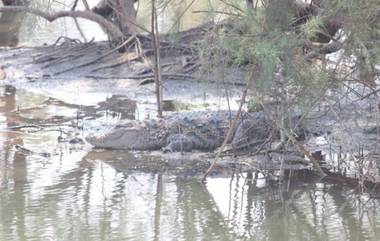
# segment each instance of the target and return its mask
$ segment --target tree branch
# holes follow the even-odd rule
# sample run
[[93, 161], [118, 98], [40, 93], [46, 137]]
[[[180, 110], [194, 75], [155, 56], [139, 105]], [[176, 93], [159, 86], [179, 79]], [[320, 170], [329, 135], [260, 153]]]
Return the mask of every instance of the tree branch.
[[26, 12], [43, 18], [50, 22], [52, 22], [59, 18], [65, 17], [80, 18], [86, 19], [98, 23], [102, 27], [107, 30], [108, 30], [110, 34], [112, 39], [120, 39], [124, 36], [122, 32], [112, 23], [101, 16], [97, 14], [90, 11], [67, 11], [47, 12], [37, 9], [27, 7], [23, 6], [5, 6], [0, 8], [0, 12], [9, 13]]

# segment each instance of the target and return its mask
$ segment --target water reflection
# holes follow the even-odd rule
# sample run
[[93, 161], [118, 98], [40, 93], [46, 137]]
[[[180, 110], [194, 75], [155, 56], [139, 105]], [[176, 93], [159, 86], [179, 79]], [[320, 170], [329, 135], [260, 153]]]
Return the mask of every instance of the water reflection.
[[[375, 240], [380, 230], [380, 216], [377, 211], [379, 202], [365, 194], [359, 194], [349, 188], [313, 180], [308, 173], [294, 174], [292, 179], [284, 179], [282, 183], [272, 182], [259, 173], [241, 173], [237, 171], [227, 176], [225, 174], [209, 178], [206, 185], [201, 184], [196, 178], [173, 175], [159, 170], [151, 172], [136, 171], [134, 166], [129, 164], [139, 161], [142, 157], [131, 153], [117, 153], [109, 151], [91, 152], [84, 147], [76, 149], [69, 148], [68, 144], [57, 142], [58, 133], [54, 131], [31, 133], [6, 128], [26, 122], [21, 109], [17, 107], [26, 99], [23, 93], [10, 86], [2, 88], [1, 102], [0, 171], [0, 240], [130, 240]], [[49, 157], [23, 153], [14, 148], [16, 144], [25, 146], [33, 150], [42, 150], [57, 154]], [[38, 105], [49, 103], [53, 105], [64, 105], [56, 101], [44, 101], [42, 97], [34, 98], [30, 95], [29, 102]], [[65, 116], [66, 111], [54, 114]]]
[[[2, 156], [0, 161], [1, 165], [1, 184], [2, 194], [4, 191], [8, 195], [1, 195], [1, 202], [2, 206], [1, 211], [1, 225], [6, 233], [16, 232], [20, 240], [25, 240], [25, 215], [24, 217], [25, 209], [25, 198], [24, 194], [26, 186], [27, 167], [25, 157], [11, 151], [11, 147], [17, 144], [23, 144], [23, 143], [20, 133], [14, 132], [2, 132]], [[0, 110], [4, 117], [6, 126], [13, 125], [11, 124], [18, 119], [12, 114], [16, 107], [16, 102], [15, 97], [16, 89], [11, 86], [5, 86], [4, 91], [0, 100], [3, 104]]]

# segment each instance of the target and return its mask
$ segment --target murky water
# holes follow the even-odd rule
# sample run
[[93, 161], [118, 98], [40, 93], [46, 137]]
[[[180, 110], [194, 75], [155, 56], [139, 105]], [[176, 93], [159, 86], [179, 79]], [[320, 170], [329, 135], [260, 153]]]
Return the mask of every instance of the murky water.
[[83, 144], [71, 144], [65, 140], [67, 132], [78, 130], [81, 121], [106, 118], [96, 114], [101, 111], [77, 106], [16, 89], [11, 86], [0, 87], [0, 115], [1, 119], [0, 142], [2, 147], [0, 154], [0, 241], [28, 240], [84, 240], [99, 241], [118, 240], [378, 240], [380, 229], [379, 201], [344, 187], [308, 180], [301, 174], [290, 181], [285, 180], [282, 184], [270, 183], [261, 176], [249, 173], [229, 172], [208, 178], [206, 185], [199, 183], [192, 173], [177, 175], [166, 172], [137, 170], [131, 163], [138, 162], [141, 156], [132, 153], [94, 150]]
[[[162, 169], [163, 162], [148, 160], [138, 153], [92, 150], [88, 145], [69, 143], [77, 134], [81, 136], [84, 126], [91, 126], [93, 122], [114, 124], [119, 118], [136, 118], [136, 106], [129, 102], [126, 109], [119, 109], [122, 98], [111, 98], [94, 108], [71, 104], [8, 86], [1, 86], [0, 91], [0, 198], [0, 241], [15, 240], [63, 240], [97, 241], [120, 240], [313, 240], [378, 240], [380, 229], [379, 201], [345, 187], [311, 180], [308, 175], [285, 181], [281, 184], [268, 182], [263, 176], [249, 173], [241, 173], [230, 170], [208, 178], [206, 185], [198, 182], [196, 172], [167, 172]], [[54, 42], [61, 35], [68, 35], [73, 38], [82, 38], [70, 18], [51, 24], [38, 20], [38, 26], [32, 21], [26, 23], [21, 36], [22, 43], [30, 45]], [[190, 5], [190, 11], [213, 9], [210, 1], [172, 1], [170, 15], [161, 17], [162, 32], [174, 29], [185, 29], [204, 21], [209, 15], [185, 15], [179, 23], [175, 18]], [[105, 39], [104, 33], [95, 24], [83, 21], [86, 39], [94, 37], [98, 40]], [[143, 24], [149, 16], [149, 0], [141, 4], [142, 13], [138, 20]], [[75, 98], [92, 102], [105, 96], [79, 96], [79, 91]], [[95, 1], [88, 1], [93, 5]]]

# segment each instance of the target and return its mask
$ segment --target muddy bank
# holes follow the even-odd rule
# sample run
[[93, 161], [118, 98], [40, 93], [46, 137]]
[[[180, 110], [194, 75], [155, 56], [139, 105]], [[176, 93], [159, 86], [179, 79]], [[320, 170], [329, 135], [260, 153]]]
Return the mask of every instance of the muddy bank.
[[[6, 107], [4, 114], [7, 118], [6, 126], [2, 129], [6, 133], [17, 133], [21, 142], [16, 142], [8, 147], [18, 153], [43, 162], [60, 159], [64, 160], [71, 155], [81, 155], [85, 162], [95, 162], [104, 161], [125, 172], [135, 171], [152, 172], [167, 172], [179, 174], [200, 176], [209, 166], [215, 156], [215, 152], [209, 153], [200, 152], [188, 153], [172, 153], [164, 154], [160, 151], [148, 152], [137, 152], [121, 150], [97, 150], [77, 139], [83, 140], [83, 136], [97, 128], [111, 128], [121, 120], [130, 119], [136, 119], [136, 101], [130, 100], [123, 96], [113, 96], [94, 106], [86, 106], [67, 103], [58, 99], [17, 89], [11, 86], [4, 86], [4, 100]], [[252, 156], [248, 154], [235, 156], [231, 153], [224, 154], [212, 175], [216, 175], [234, 170], [271, 173], [275, 176], [280, 176], [280, 168], [292, 170], [312, 169], [310, 163], [304, 160], [304, 157], [295, 150], [289, 150], [289, 154], [277, 153], [263, 154]], [[43, 148], [48, 144], [49, 148]]]
[[[106, 42], [82, 44], [65, 41], [57, 45], [31, 48], [25, 47], [10, 49], [4, 48], [0, 50], [1, 69], [5, 73], [2, 82], [37, 93], [54, 97], [69, 103], [88, 105], [93, 105], [100, 101], [104, 101], [112, 95], [122, 95], [137, 102], [139, 115], [141, 119], [147, 115], [151, 115], [156, 108], [155, 102], [154, 87], [152, 81], [152, 64], [149, 58], [144, 59], [133, 57], [134, 51], [130, 53], [121, 53], [114, 51]], [[175, 102], [175, 109], [221, 109], [228, 105], [233, 109], [237, 109], [237, 100], [240, 96], [244, 79], [244, 70], [235, 69], [230, 72], [230, 76], [226, 76], [216, 73], [209, 73], [199, 69], [198, 63], [192, 61], [191, 54], [171, 53], [162, 59], [164, 100]], [[98, 56], [106, 56], [100, 60]]]
[[[6, 139], [10, 136], [9, 145], [6, 146], [10, 151], [34, 160], [40, 163], [53, 162], [66, 162], [69, 157], [78, 156], [85, 162], [95, 162], [104, 161], [125, 172], [136, 171], [149, 172], [174, 173], [184, 175], [201, 176], [207, 169], [215, 156], [215, 152], [169, 153], [163, 154], [162, 151], [142, 151], [110, 150], [94, 149], [83, 141], [85, 136], [90, 132], [99, 129], [103, 131], [114, 126], [122, 120], [131, 119], [136, 119], [136, 101], [130, 100], [123, 96], [113, 96], [92, 106], [87, 106], [67, 103], [58, 99], [16, 88], [7, 84], [2, 89], [3, 96], [2, 101], [5, 107], [0, 112], [5, 118], [1, 130]], [[280, 162], [273, 162], [264, 155], [253, 157], [246, 155], [237, 157], [227, 152], [222, 157], [213, 174], [221, 174], [232, 170], [249, 171], [270, 171], [274, 173], [280, 169]], [[292, 169], [306, 169], [310, 168], [308, 163], [303, 161], [303, 156], [289, 155], [284, 167]]]
[[[67, 40], [52, 46], [33, 48], [22, 47], [11, 49], [1, 49], [0, 56], [4, 73], [2, 83], [11, 85], [45, 96], [54, 96], [50, 104], [57, 104], [74, 109], [69, 120], [54, 123], [57, 127], [68, 121], [79, 123], [82, 129], [70, 131], [82, 136], [87, 132], [98, 128], [110, 129], [122, 119], [136, 119], [155, 118], [155, 99], [150, 60], [133, 55], [134, 51], [125, 53], [114, 51], [105, 43], [78, 44]], [[306, 133], [304, 145], [312, 153], [320, 151], [326, 168], [342, 174], [374, 181], [378, 180], [379, 137], [378, 129], [377, 98], [371, 94], [372, 88], [348, 83], [342, 88], [331, 88], [323, 100], [304, 116]], [[174, 48], [163, 56], [164, 95], [171, 111], [207, 109], [211, 110], [231, 108], [236, 110], [244, 79], [244, 68], [233, 68], [219, 72], [216, 68], [211, 72], [204, 71], [189, 52]], [[212, 158], [212, 153], [201, 153], [166, 156], [159, 152], [138, 154], [140, 159], [155, 160], [143, 165], [142, 169], [149, 165], [157, 167], [155, 163], [162, 163], [160, 171], [171, 165], [176, 166], [186, 159], [198, 160], [203, 171]], [[279, 170], [279, 164], [282, 157], [281, 153], [262, 153], [254, 158], [249, 155], [237, 158], [229, 154], [227, 160], [221, 163], [227, 167], [239, 163], [247, 170], [256, 170], [261, 168], [260, 163], [267, 163], [274, 160], [275, 170]], [[310, 168], [308, 162], [304, 163], [304, 155], [294, 151], [287, 161], [297, 161], [293, 169]], [[89, 154], [90, 159], [96, 159], [99, 150]], [[34, 114], [40, 107], [28, 110]], [[55, 120], [44, 120], [53, 123]], [[163, 162], [157, 162], [158, 157]], [[369, 98], [362, 98], [369, 94]], [[277, 143], [273, 143], [272, 150]]]

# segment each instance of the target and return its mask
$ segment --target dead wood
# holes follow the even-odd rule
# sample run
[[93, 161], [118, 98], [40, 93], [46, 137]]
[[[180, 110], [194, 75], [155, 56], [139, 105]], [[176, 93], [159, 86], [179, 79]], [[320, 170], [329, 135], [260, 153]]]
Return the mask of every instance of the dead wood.
[[135, 61], [141, 59], [141, 56], [134, 54], [134, 56], [131, 56], [127, 54], [122, 54], [124, 55], [119, 56], [116, 60], [111, 63], [104, 64], [96, 67], [95, 69], [91, 70], [91, 72], [97, 72], [101, 70], [113, 68]]
[[117, 47], [107, 52], [96, 58], [92, 60], [76, 66], [54, 73], [54, 75], [59, 75], [79, 68], [88, 66], [93, 64], [110, 55], [116, 52], [121, 48], [122, 48], [131, 42], [135, 39], [135, 36], [131, 36], [130, 38], [125, 41]]
[[[122, 76], [108, 75], [110, 76], [102, 75], [88, 75], [84, 76], [87, 78], [100, 79], [137, 79], [135, 80], [149, 79], [154, 80], [154, 74], [146, 74], [148, 75], [143, 75], [135, 76], [137, 75], [127, 76]], [[162, 77], [166, 78], [187, 79], [195, 79], [195, 77], [191, 75], [182, 74], [172, 73], [161, 73]]]

